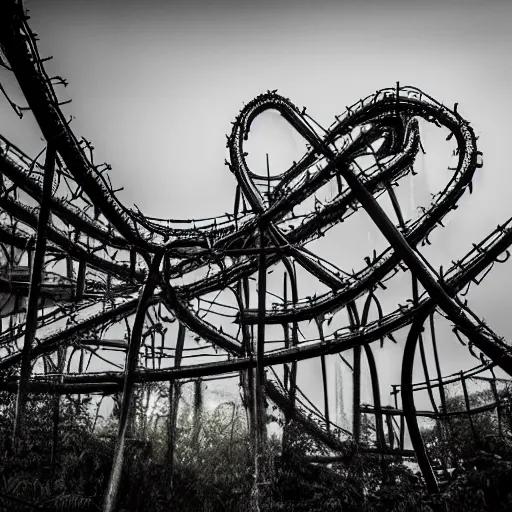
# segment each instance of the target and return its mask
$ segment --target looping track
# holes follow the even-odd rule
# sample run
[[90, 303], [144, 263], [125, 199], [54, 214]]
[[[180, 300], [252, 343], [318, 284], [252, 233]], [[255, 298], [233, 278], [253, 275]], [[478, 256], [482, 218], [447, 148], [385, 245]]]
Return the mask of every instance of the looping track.
[[[277, 405], [296, 418], [311, 433], [335, 451], [345, 451], [345, 443], [324, 428], [325, 416], [319, 423], [309, 419], [296, 393], [296, 362], [363, 347], [369, 360], [374, 388], [374, 414], [382, 427], [378, 379], [369, 343], [389, 337], [403, 326], [412, 326], [403, 357], [401, 385], [404, 417], [425, 478], [433, 492], [438, 487], [419, 434], [415, 411], [412, 366], [423, 323], [437, 312], [445, 316], [480, 353], [481, 365], [461, 377], [469, 378], [497, 365], [512, 376], [511, 348], [467, 307], [460, 293], [491, 267], [512, 243], [511, 218], [442, 274], [430, 266], [417, 249], [456, 207], [481, 163], [473, 129], [460, 115], [413, 86], [384, 89], [353, 104], [330, 128], [321, 132], [295, 104], [273, 91], [260, 95], [245, 106], [237, 117], [227, 141], [229, 168], [239, 184], [233, 213], [210, 219], [171, 220], [151, 219], [124, 206], [113, 191], [103, 167], [93, 164], [90, 142], [77, 139], [64, 116], [19, 2], [5, 1], [0, 9], [0, 46], [7, 66], [12, 71], [47, 142], [47, 161], [44, 166], [2, 137], [0, 141], [0, 235], [5, 257], [0, 282], [2, 316], [10, 321], [0, 334], [0, 388], [17, 392], [21, 405], [29, 392], [88, 393], [113, 393], [124, 390], [123, 408], [128, 408], [134, 383], [215, 376], [238, 372], [251, 376], [255, 367], [261, 378], [257, 383]], [[393, 187], [411, 172], [420, 148], [420, 119], [447, 129], [456, 142], [457, 163], [445, 188], [433, 196], [430, 204], [417, 219], [404, 221]], [[279, 176], [260, 176], [249, 170], [244, 146], [256, 117], [267, 110], [277, 110], [310, 147], [301, 159]], [[357, 271], [345, 272], [311, 252], [306, 246], [349, 217], [363, 207], [388, 240], [388, 247]], [[410, 272], [414, 296], [405, 304], [385, 314], [374, 292], [401, 272]], [[238, 332], [231, 335], [207, 320], [200, 305], [216, 292], [232, 293], [229, 317], [238, 324]], [[266, 271], [277, 264], [284, 265], [292, 296], [266, 309]], [[205, 354], [210, 349], [225, 356], [221, 361], [181, 365], [185, 330], [201, 338]], [[99, 373], [84, 369], [83, 354], [98, 355], [97, 348], [123, 350], [126, 354], [125, 364]], [[326, 286], [328, 291], [311, 298], [298, 296], [296, 264]], [[320, 330], [318, 338], [299, 342], [299, 323], [316, 319]], [[349, 323], [325, 335], [323, 321], [347, 310]], [[279, 348], [271, 349], [265, 338], [265, 326], [284, 326]], [[376, 199], [388, 193], [399, 223], [395, 225], [383, 211]], [[263, 368], [286, 365], [284, 386], [264, 375]], [[337, 184], [336, 196], [322, 203], [313, 198], [329, 182]], [[250, 305], [249, 277], [258, 272], [258, 308]], [[180, 324], [178, 343], [169, 345], [168, 328]], [[293, 209], [314, 200], [315, 206], [297, 218]], [[439, 374], [437, 381], [427, 379], [429, 389], [442, 386], [448, 380]], [[377, 435], [377, 449], [390, 452], [393, 447]], [[114, 325], [124, 333], [109, 341], [106, 335]], [[50, 355], [60, 352], [63, 366], [56, 368]], [[360, 167], [360, 157], [373, 157], [372, 166]], [[49, 272], [49, 259], [60, 264], [53, 274]], [[378, 319], [369, 320], [371, 307], [378, 309]], [[355, 302], [360, 298], [364, 303], [361, 316]], [[72, 372], [77, 353], [81, 354], [79, 366]], [[258, 340], [254, 339], [252, 326], [258, 326]], [[141, 366], [142, 349], [148, 363]], [[49, 220], [41, 227], [44, 214]]]

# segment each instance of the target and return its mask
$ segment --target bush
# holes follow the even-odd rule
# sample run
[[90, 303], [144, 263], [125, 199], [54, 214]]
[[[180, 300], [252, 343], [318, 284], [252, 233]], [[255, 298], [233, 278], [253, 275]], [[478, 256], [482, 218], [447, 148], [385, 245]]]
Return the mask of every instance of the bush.
[[[452, 482], [439, 496], [429, 496], [421, 479], [402, 464], [400, 459], [383, 458], [348, 449], [346, 459], [332, 464], [312, 464], [306, 459], [306, 454], [327, 452], [293, 421], [286, 426], [289, 441], [283, 453], [279, 439], [270, 436], [262, 465], [264, 478], [259, 490], [260, 512], [313, 512], [317, 511], [370, 512], [504, 511], [512, 509], [512, 445], [505, 429], [499, 434], [494, 419], [485, 414], [469, 426], [467, 418], [457, 418], [451, 422], [450, 437], [440, 436], [437, 429], [423, 431], [432, 456], [442, 457], [448, 445], [458, 465]], [[242, 512], [254, 510], [253, 457], [243, 408], [236, 403], [227, 402], [210, 411], [182, 407], [177, 423], [173, 467], [167, 459], [168, 438], [164, 422], [148, 422], [146, 418], [135, 418], [127, 444], [119, 497], [119, 510], [159, 512], [178, 510], [185, 512]], [[102, 428], [94, 428], [94, 421], [86, 400], [60, 398], [57, 455], [52, 464], [52, 447], [55, 406], [54, 396], [31, 398], [27, 405], [26, 440], [21, 451], [15, 455], [10, 448], [13, 422], [14, 396], [0, 392], [0, 446], [4, 450], [0, 462], [0, 510], [25, 512], [32, 509], [29, 504], [41, 505], [43, 510], [69, 512], [89, 512], [101, 510], [111, 468], [117, 426], [115, 418], [108, 420]], [[471, 434], [478, 427], [477, 439]]]

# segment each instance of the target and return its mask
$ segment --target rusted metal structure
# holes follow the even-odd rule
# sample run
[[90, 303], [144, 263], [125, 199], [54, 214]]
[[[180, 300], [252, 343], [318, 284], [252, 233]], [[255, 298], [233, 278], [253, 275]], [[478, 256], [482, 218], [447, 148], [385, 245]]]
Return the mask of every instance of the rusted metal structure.
[[[333, 452], [331, 459], [342, 458], [350, 445], [360, 443], [362, 415], [373, 415], [375, 436], [366, 451], [416, 457], [431, 492], [438, 491], [438, 482], [420, 433], [417, 417], [428, 416], [442, 423], [449, 415], [478, 413], [470, 405], [465, 383], [499, 367], [512, 377], [512, 352], [509, 345], [471, 311], [462, 297], [497, 262], [506, 261], [512, 240], [511, 218], [443, 272], [432, 267], [418, 249], [467, 190], [471, 192], [473, 174], [482, 164], [473, 129], [461, 115], [416, 88], [399, 86], [381, 90], [355, 103], [327, 129], [323, 129], [302, 110], [274, 91], [259, 95], [241, 110], [227, 139], [228, 166], [238, 183], [233, 212], [213, 219], [169, 220], [149, 218], [121, 204], [109, 183], [106, 166], [94, 164], [91, 143], [76, 138], [60, 108], [54, 85], [62, 79], [48, 77], [20, 1], [6, 0], [0, 6], [0, 45], [3, 66], [13, 73], [46, 140], [45, 163], [27, 155], [4, 138], [0, 138], [0, 242], [3, 253], [0, 281], [2, 328], [0, 335], [0, 388], [18, 394], [14, 441], [22, 439], [24, 406], [29, 393], [84, 394], [122, 394], [116, 455], [104, 510], [113, 511], [122, 463], [134, 387], [144, 382], [168, 382], [170, 406], [169, 432], [172, 437], [181, 380], [240, 376], [257, 453], [263, 453], [266, 434], [265, 403], [269, 399]], [[447, 129], [456, 140], [456, 164], [446, 188], [433, 197], [430, 207], [415, 221], [405, 221], [394, 188], [400, 179], [414, 172], [415, 157], [422, 149], [418, 124], [421, 119]], [[306, 141], [310, 148], [300, 161], [279, 176], [257, 175], [248, 168], [244, 147], [254, 118], [268, 109], [277, 110]], [[382, 254], [374, 254], [359, 271], [346, 272], [312, 253], [306, 246], [362, 207], [389, 242]], [[336, 428], [329, 402], [325, 357], [352, 352], [353, 403], [352, 428]], [[381, 392], [372, 344], [409, 325], [410, 329], [404, 348], [400, 384], [393, 387], [395, 408], [381, 406]], [[436, 336], [436, 315], [449, 319], [459, 340], [468, 345], [480, 362], [477, 367], [449, 377], [441, 373]], [[309, 403], [297, 384], [297, 361], [320, 357], [323, 379], [324, 411]], [[391, 312], [383, 312], [378, 297], [390, 279], [403, 272], [410, 273], [411, 299]], [[467, 409], [457, 412], [446, 411], [444, 387], [458, 379], [463, 384]], [[267, 273], [276, 264], [284, 267], [284, 287], [278, 302], [268, 306]], [[300, 297], [297, 267], [312, 275], [329, 290], [313, 297]], [[194, 364], [185, 339], [191, 333], [202, 343], [200, 348], [221, 358], [215, 362]], [[91, 358], [123, 353], [123, 361], [102, 373], [88, 370]], [[363, 358], [368, 362], [374, 404], [361, 405], [361, 367]], [[433, 411], [416, 411], [414, 392], [427, 389]], [[430, 377], [425, 359], [426, 338], [430, 338], [435, 359], [436, 377]], [[300, 325], [315, 320], [319, 336], [308, 340], [300, 339]], [[232, 335], [204, 318], [215, 314], [238, 327]], [[424, 382], [413, 382], [413, 363], [418, 347], [425, 376]], [[315, 194], [329, 183], [338, 187], [333, 199], [321, 203]], [[398, 222], [391, 221], [377, 199], [387, 194], [393, 206]], [[496, 378], [487, 379], [497, 399], [483, 408], [501, 410]], [[269, 340], [266, 330], [273, 326], [283, 327], [279, 339]], [[329, 330], [332, 319], [346, 313], [346, 325]], [[310, 210], [297, 215], [294, 208], [312, 201]], [[231, 300], [210, 300], [209, 295], [222, 293]], [[364, 167], [358, 163], [361, 156], [371, 156], [371, 163]], [[413, 450], [404, 447], [407, 430]], [[276, 376], [278, 367], [283, 370], [283, 382]], [[10, 102], [21, 118], [23, 109]]]

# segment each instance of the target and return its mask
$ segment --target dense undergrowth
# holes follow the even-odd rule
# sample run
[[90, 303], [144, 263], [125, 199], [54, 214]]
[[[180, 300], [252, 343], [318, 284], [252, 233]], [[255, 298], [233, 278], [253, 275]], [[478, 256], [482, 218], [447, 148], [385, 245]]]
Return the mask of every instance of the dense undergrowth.
[[[446, 430], [448, 437], [439, 438], [436, 427], [422, 432], [430, 453], [440, 457], [449, 449], [457, 471], [441, 494], [429, 496], [420, 477], [396, 459], [361, 454], [354, 451], [344, 463], [312, 464], [306, 461], [305, 454], [322, 451], [296, 424], [289, 424], [288, 438], [293, 440], [283, 453], [279, 439], [269, 436], [264, 481], [260, 488], [260, 510], [281, 512], [340, 511], [348, 512], [423, 511], [505, 512], [512, 509], [512, 443], [510, 439], [510, 411], [503, 409], [498, 433], [492, 411], [475, 417], [471, 425], [468, 418], [455, 418]], [[160, 427], [140, 429], [140, 423], [135, 422], [128, 446], [119, 498], [119, 511], [242, 512], [252, 510], [253, 475], [250, 446], [243, 408], [224, 403], [212, 411], [203, 411], [200, 432], [193, 426], [193, 416], [183, 409], [178, 421], [173, 468], [169, 463], [167, 434], [163, 422]], [[91, 512], [100, 510], [110, 471], [117, 423], [113, 417], [98, 428], [86, 400], [62, 398], [57, 409], [54, 397], [32, 398], [28, 405], [25, 441], [20, 452], [14, 454], [11, 444], [14, 396], [0, 393], [0, 511], [20, 512], [38, 510], [72, 512]]]

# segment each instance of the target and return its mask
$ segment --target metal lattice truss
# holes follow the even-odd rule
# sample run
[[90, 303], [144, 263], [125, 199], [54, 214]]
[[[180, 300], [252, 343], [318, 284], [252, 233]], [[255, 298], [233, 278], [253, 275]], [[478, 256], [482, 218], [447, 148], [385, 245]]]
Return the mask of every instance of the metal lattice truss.
[[[146, 218], [142, 213], [125, 207], [117, 198], [106, 173], [108, 166], [94, 163], [91, 143], [77, 139], [63, 114], [53, 86], [64, 81], [47, 75], [20, 1], [4, 1], [0, 9], [0, 46], [3, 66], [14, 74], [28, 104], [23, 109], [8, 100], [21, 117], [25, 108], [32, 112], [46, 141], [45, 151], [33, 159], [2, 137], [0, 141], [0, 207], [1, 277], [0, 388], [18, 393], [17, 426], [20, 430], [27, 393], [123, 393], [116, 468], [121, 464], [127, 414], [134, 386], [139, 383], [240, 375], [259, 435], [265, 395], [333, 451], [344, 453], [347, 437], [359, 440], [361, 413], [375, 415], [375, 451], [403, 454], [405, 422], [418, 460], [431, 491], [438, 487], [419, 433], [414, 397], [418, 389], [440, 390], [455, 378], [465, 382], [497, 366], [512, 376], [511, 348], [470, 310], [463, 298], [469, 285], [479, 282], [512, 244], [511, 218], [443, 273], [431, 266], [418, 250], [471, 186], [474, 173], [482, 165], [473, 130], [455, 109], [449, 109], [415, 87], [383, 89], [353, 104], [326, 130], [290, 101], [273, 91], [259, 96], [242, 109], [227, 140], [228, 166], [238, 182], [233, 213], [210, 219], [177, 221]], [[456, 142], [455, 159], [449, 182], [417, 219], [405, 221], [394, 189], [399, 180], [414, 172], [414, 162], [421, 149], [419, 119], [447, 129]], [[309, 405], [296, 384], [298, 361], [320, 356], [325, 369], [325, 356], [353, 350], [354, 426], [335, 435], [327, 404], [322, 414]], [[256, 175], [247, 166], [244, 145], [255, 117], [268, 109], [277, 110], [305, 140], [310, 150], [280, 176]], [[363, 208], [388, 241], [387, 249], [366, 259], [366, 267], [347, 273], [309, 250], [306, 246]], [[450, 378], [441, 374], [435, 349], [438, 375], [413, 384], [412, 368], [417, 346], [423, 347], [424, 325], [429, 320], [429, 336], [436, 347], [434, 318], [440, 315], [452, 322], [455, 334], [477, 357], [479, 366]], [[389, 337], [405, 326], [411, 326], [403, 354], [401, 384], [393, 389], [403, 402], [394, 409], [381, 408], [379, 382], [371, 343]], [[392, 312], [383, 312], [378, 298], [386, 283], [405, 271], [411, 276], [412, 298]], [[266, 271], [278, 264], [285, 268], [284, 293], [270, 306]], [[368, 360], [373, 390], [373, 406], [361, 406], [359, 393], [362, 350]], [[297, 267], [315, 277], [328, 291], [302, 299], [298, 290]], [[319, 330], [316, 339], [302, 339], [300, 325], [314, 319]], [[387, 217], [377, 198], [388, 195], [398, 222]], [[332, 185], [337, 189], [330, 200], [318, 200], [318, 191]], [[440, 418], [447, 412], [432, 399], [434, 410], [423, 415]], [[265, 333], [274, 326], [282, 327], [281, 336], [271, 341]], [[285, 366], [283, 383], [269, 370]], [[99, 359], [109, 366], [105, 371], [92, 371]], [[345, 318], [340, 327], [328, 329], [334, 318]], [[215, 358], [214, 362], [193, 362], [199, 356]], [[187, 346], [186, 336], [193, 336], [197, 343]], [[370, 310], [378, 311], [377, 318], [370, 320]], [[315, 422], [307, 407], [321, 419]], [[384, 420], [390, 433], [384, 437]], [[324, 373], [324, 394], [328, 392]]]

